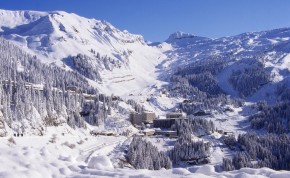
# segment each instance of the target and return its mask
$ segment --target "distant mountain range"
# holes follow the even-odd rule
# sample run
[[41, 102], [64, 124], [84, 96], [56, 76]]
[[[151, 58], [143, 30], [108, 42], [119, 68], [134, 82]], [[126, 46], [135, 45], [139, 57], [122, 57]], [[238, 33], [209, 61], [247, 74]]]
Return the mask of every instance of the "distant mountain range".
[[[271, 87], [275, 83], [287, 80], [290, 64], [288, 61], [290, 29], [286, 28], [260, 32], [246, 33], [235, 36], [216, 39], [212, 39], [204, 37], [199, 37], [191, 34], [180, 32], [173, 33], [165, 42], [147, 44], [142, 36], [132, 34], [127, 31], [122, 31], [116, 28], [107, 22], [94, 19], [89, 19], [61, 11], [49, 12], [23, 11], [16, 11], [0, 10], [0, 35], [6, 39], [13, 42], [29, 53], [36, 56], [46, 63], [55, 63], [59, 66], [67, 69], [80, 70], [82, 66], [76, 66], [77, 60], [76, 55], [80, 59], [85, 60], [90, 69], [92, 74], [88, 74], [79, 72], [90, 79], [94, 80], [93, 85], [102, 84], [97, 87], [105, 93], [113, 93], [126, 95], [133, 90], [139, 89], [155, 83], [160, 83], [160, 77], [166, 75], [168, 70], [175, 70], [177, 66], [184, 66], [196, 61], [208, 60], [211, 58], [221, 58], [225, 61], [229, 61], [226, 68], [216, 77], [221, 88], [226, 92], [234, 96], [238, 96], [238, 92], [228, 83], [229, 76], [233, 70], [241, 69], [243, 65], [236, 64], [236, 61], [251, 59], [255, 59], [261, 61], [266, 69], [271, 75], [270, 81], [259, 94], [254, 95], [256, 92], [251, 93], [253, 99], [260, 99], [268, 92], [273, 93]], [[94, 77], [97, 73], [101, 73], [99, 77]], [[115, 90], [111, 88], [123, 88], [120, 90]], [[115, 78], [123, 78], [123, 80], [118, 80]], [[132, 90], [127, 88], [128, 84]]]

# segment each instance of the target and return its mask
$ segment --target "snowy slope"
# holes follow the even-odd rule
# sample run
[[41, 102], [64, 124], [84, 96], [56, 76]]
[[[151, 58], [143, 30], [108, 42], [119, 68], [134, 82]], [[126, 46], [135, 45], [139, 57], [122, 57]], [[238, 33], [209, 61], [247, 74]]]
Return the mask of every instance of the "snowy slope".
[[[233, 97], [239, 97], [238, 91], [235, 90], [229, 81], [229, 78], [232, 72], [238, 69], [243, 69], [243, 65], [237, 62], [244, 59], [256, 59], [262, 61], [265, 66], [273, 75], [270, 83], [265, 85], [254, 94], [248, 98], [249, 101], [266, 100], [273, 102], [276, 100], [275, 89], [277, 84], [287, 79], [289, 66], [288, 54], [290, 50], [289, 46], [290, 29], [286, 28], [260, 32], [246, 33], [235, 36], [216, 39], [212, 39], [181, 32], [176, 32], [170, 35], [168, 39], [161, 43], [155, 43], [147, 44], [141, 35], [130, 34], [127, 30], [122, 31], [116, 28], [107, 22], [94, 19], [89, 19], [61, 11], [49, 12], [23, 11], [13, 11], [1, 10], [0, 25], [0, 35], [5, 38], [13, 42], [29, 53], [38, 56], [44, 63], [54, 63], [68, 70], [74, 70], [70, 62], [65, 62], [67, 58], [80, 54], [89, 56], [91, 68], [95, 68], [100, 73], [101, 81], [93, 81], [89, 79], [90, 84], [98, 89], [101, 93], [118, 95], [128, 99], [133, 99], [144, 105], [146, 109], [155, 111], [160, 114], [175, 108], [182, 98], [176, 98], [158, 97], [163, 85], [167, 85], [170, 77], [178, 67], [182, 67], [196, 61], [204, 61], [214, 59], [219, 59], [224, 60], [226, 64], [226, 68], [217, 75], [216, 78], [221, 89]], [[118, 67], [104, 68], [104, 61], [97, 57], [96, 53], [118, 62]], [[144, 102], [149, 98], [151, 102]], [[270, 94], [271, 98], [267, 98]]]
[[205, 59], [211, 56], [220, 57], [224, 57], [226, 61], [234, 58], [238, 60], [252, 56], [259, 56], [263, 57], [268, 60], [268, 62], [281, 66], [285, 66], [278, 56], [274, 56], [283, 53], [289, 54], [290, 50], [289, 46], [290, 32], [290, 28], [281, 28], [283, 29], [278, 29], [260, 32], [246, 33], [234, 36], [215, 39], [211, 39], [204, 37], [200, 37], [180, 32], [174, 33], [165, 41], [173, 46], [173, 50], [168, 51], [168, 53], [174, 52], [178, 59], [176, 62], [180, 63], [180, 61], [186, 62], [190, 62]]
[[238, 93], [229, 82], [229, 78], [233, 71], [242, 70], [250, 66], [243, 62], [238, 61], [258, 61], [262, 63], [265, 69], [271, 73], [271, 82], [265, 85], [252, 96], [248, 97], [249, 101], [266, 100], [273, 102], [276, 100], [272, 98], [266, 98], [266, 95], [275, 95], [275, 89], [277, 84], [286, 80], [289, 76], [289, 64], [290, 40], [290, 28], [282, 28], [273, 30], [259, 32], [245, 33], [235, 36], [212, 39], [192, 35], [180, 32], [175, 32], [165, 41], [173, 47], [169, 50], [165, 51], [165, 53], [168, 57], [166, 66], [173, 72], [179, 67], [182, 68], [196, 61], [206, 61], [217, 60], [224, 61], [226, 66], [216, 77], [220, 87], [222, 89], [228, 94], [234, 97], [239, 97]]
[[[23, 11], [13, 11], [1, 10], [0, 25], [0, 35], [20, 46], [29, 53], [36, 55], [46, 63], [55, 63], [59, 66], [69, 70], [74, 70], [70, 63], [65, 60], [71, 56], [75, 56], [81, 54], [89, 57], [91, 62], [91, 68], [95, 68], [100, 73], [101, 81], [93, 81], [88, 79], [92, 86], [96, 87], [102, 93], [119, 95], [125, 98], [130, 98], [139, 101], [144, 101], [152, 95], [157, 95], [164, 84], [168, 84], [168, 80], [178, 67], [182, 67], [196, 61], [205, 61], [213, 59], [220, 59], [226, 62], [226, 68], [216, 76], [218, 82], [221, 89], [233, 97], [239, 97], [238, 93], [229, 82], [229, 77], [233, 71], [245, 68], [238, 61], [246, 59], [253, 59], [261, 61], [265, 67], [272, 75], [271, 82], [265, 85], [254, 94], [248, 98], [250, 102], [264, 99], [269, 95], [275, 95], [275, 86], [288, 78], [290, 44], [290, 29], [286, 28], [260, 32], [246, 33], [230, 37], [225, 37], [217, 39], [212, 39], [181, 32], [176, 32], [170, 35], [169, 38], [162, 43], [155, 43], [147, 44], [141, 35], [130, 34], [127, 30], [122, 31], [116, 28], [107, 22], [94, 19], [89, 19], [61, 11], [49, 12]], [[148, 109], [162, 111], [163, 105], [170, 105], [175, 106], [176, 100], [165, 101], [150, 103], [146, 106]], [[108, 58], [118, 65], [111, 68], [104, 67], [104, 61], [97, 57], [96, 53]], [[276, 97], [265, 99], [274, 103]]]
[[1, 20], [0, 24], [2, 29], [1, 35], [9, 39], [17, 41], [23, 45], [39, 54], [43, 55], [51, 59], [60, 59], [71, 55], [73, 56], [79, 53], [90, 55], [89, 50], [93, 49], [104, 55], [109, 55], [113, 57], [113, 55], [123, 54], [120, 52], [125, 52], [127, 42], [128, 43], [144, 43], [143, 38], [138, 35], [132, 35], [125, 31], [120, 31], [107, 22], [93, 19], [88, 19], [78, 16], [75, 14], [70, 14], [61, 11], [44, 13], [31, 11], [8, 11], [2, 10], [2, 19], [13, 19], [12, 23], [7, 23], [7, 20]]
[[[114, 94], [125, 96], [132, 94], [136, 95], [145, 90], [150, 89], [151, 91], [153, 85], [162, 85], [164, 80], [166, 81], [172, 72], [179, 66], [184, 66], [193, 62], [217, 58], [221, 58], [225, 61], [229, 61], [225, 70], [217, 77], [220, 87], [226, 92], [234, 97], [239, 96], [228, 81], [229, 77], [233, 70], [241, 69], [241, 66], [232, 61], [238, 61], [244, 59], [256, 59], [262, 61], [265, 66], [273, 75], [272, 81], [269, 85], [274, 85], [288, 77], [284, 71], [289, 69], [289, 61], [287, 56], [290, 51], [290, 28], [285, 28], [259, 32], [245, 33], [230, 37], [225, 37], [217, 39], [212, 39], [181, 32], [176, 32], [170, 35], [169, 38], [162, 43], [157, 43], [147, 44], [141, 35], [130, 34], [127, 30], [122, 31], [116, 28], [107, 22], [94, 19], [88, 19], [74, 14], [61, 11], [49, 12], [23, 11], [13, 11], [1, 10], [0, 25], [0, 35], [9, 40], [11, 40], [31, 54], [36, 55], [44, 62], [49, 63], [54, 63], [69, 70], [73, 69], [69, 63], [65, 63], [63, 59], [80, 54], [90, 57], [92, 62], [92, 68], [96, 68], [100, 72], [102, 81], [90, 81], [92, 85], [96, 87], [102, 92], [108, 94]], [[119, 66], [105, 70], [103, 61], [96, 57], [96, 53], [118, 62]], [[265, 97], [265, 92], [258, 93], [250, 99], [255, 100]]]
[[193, 166], [181, 168], [175, 168], [167, 170], [163, 169], [159, 170], [150, 170], [142, 169], [138, 170], [125, 167], [123, 168], [114, 168], [112, 163], [109, 158], [114, 159], [119, 159], [118, 157], [114, 157], [120, 145], [128, 141], [125, 137], [88, 136], [77, 132], [73, 135], [67, 134], [63, 134], [54, 128], [51, 127], [50, 134], [44, 137], [25, 137], [13, 138], [14, 142], [6, 138], [0, 138], [0, 160], [3, 164], [0, 169], [0, 177], [6, 178], [17, 177], [22, 177], [26, 178], [33, 177], [43, 178], [52, 177], [74, 177], [78, 178], [85, 177], [146, 177], [150, 178], [165, 177], [171, 177], [175, 178], [184, 177], [188, 178], [193, 177], [207, 178], [212, 177], [228, 177], [237, 178], [241, 177], [246, 178], [255, 177], [264, 178], [268, 177], [272, 178], [285, 177], [290, 177], [289, 171], [277, 171], [267, 168], [255, 169], [247, 168], [243, 168], [239, 170], [227, 172], [216, 172], [214, 165]]
[[27, 24], [28, 23], [32, 21], [38, 20], [41, 17], [47, 15], [47, 12], [26, 11], [14, 11], [0, 10], [0, 14], [1, 14], [0, 18], [2, 29], [1, 27], [1, 31], [4, 31], [5, 27], [8, 28], [13, 28], [19, 25]]
[[[126, 95], [132, 91], [141, 89], [154, 82], [157, 77], [155, 66], [166, 57], [158, 48], [147, 45], [142, 36], [131, 34], [126, 31], [122, 31], [114, 27], [109, 22], [92, 19], [87, 19], [74, 14], [70, 14], [62, 11], [50, 12], [18, 11], [9, 11], [1, 10], [1, 15], [0, 24], [1, 30], [0, 35], [9, 40], [13, 41], [24, 49], [29, 53], [36, 55], [44, 62], [49, 63], [55, 63], [62, 67], [69, 65], [63, 62], [64, 57], [65, 58], [82, 54], [92, 58], [93, 63], [100, 71], [102, 79], [102, 83], [92, 82], [92, 85], [96, 86], [101, 92], [109, 94], [114, 93], [120, 95]], [[116, 67], [115, 69], [109, 70], [104, 69], [96, 57], [97, 52], [103, 57], [109, 58], [121, 64], [121, 68]], [[70, 69], [71, 65], [65, 68]]]

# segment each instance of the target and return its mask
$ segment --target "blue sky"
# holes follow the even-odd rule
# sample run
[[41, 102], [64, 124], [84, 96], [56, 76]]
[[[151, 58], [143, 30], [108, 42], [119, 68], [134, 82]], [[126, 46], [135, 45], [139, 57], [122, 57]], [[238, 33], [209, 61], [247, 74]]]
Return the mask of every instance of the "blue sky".
[[0, 8], [12, 10], [37, 10], [44, 11], [61, 10], [69, 12], [73, 12], [85, 17], [100, 19], [108, 21], [118, 28], [123, 30], [126, 29], [130, 32], [140, 34], [144, 36], [146, 40], [155, 41], [163, 41], [172, 33], [176, 31], [183, 31], [197, 35], [215, 38], [239, 34], [244, 32], [253, 31], [258, 31], [283, 27], [290, 27], [290, 0], [0, 0]]

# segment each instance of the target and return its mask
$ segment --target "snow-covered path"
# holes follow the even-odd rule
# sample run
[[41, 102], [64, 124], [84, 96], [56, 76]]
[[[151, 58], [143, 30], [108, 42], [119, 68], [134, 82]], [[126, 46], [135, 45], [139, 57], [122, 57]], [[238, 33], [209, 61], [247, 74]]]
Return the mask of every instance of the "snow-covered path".
[[[52, 139], [52, 135], [48, 136], [38, 137], [19, 137], [13, 138], [16, 144], [14, 144], [6, 138], [0, 138], [0, 162], [3, 163], [0, 168], [0, 178], [29, 178], [33, 177], [42, 178], [50, 178], [55, 177], [59, 178], [66, 177], [82, 178], [105, 177], [120, 177], [124, 178], [131, 177], [146, 177], [150, 178], [167, 177], [178, 178], [183, 177], [187, 178], [196, 177], [202, 178], [217, 177], [243, 177], [248, 178], [254, 175], [259, 178], [268, 177], [274, 178], [289, 177], [290, 173], [286, 171], [275, 171], [267, 168], [257, 169], [253, 169], [245, 168], [237, 171], [217, 173], [213, 165], [198, 166], [185, 168], [176, 168], [168, 170], [162, 169], [158, 171], [142, 170], [137, 170], [129, 168], [114, 168], [106, 165], [112, 165], [112, 163], [108, 164], [105, 161], [99, 168], [93, 168], [89, 167], [90, 161], [86, 162], [85, 158], [93, 158], [98, 157], [108, 161], [109, 160], [106, 155], [113, 150], [115, 146], [127, 141], [127, 137], [121, 137], [99, 136], [98, 137], [79, 135], [75, 136], [71, 135], [56, 135], [55, 139]], [[112, 156], [116, 156], [119, 154], [112, 154]], [[79, 154], [83, 152], [83, 155]]]
[[80, 157], [78, 159], [85, 161], [87, 164], [91, 157], [98, 155], [100, 155], [107, 156], [114, 148], [114, 147], [121, 143], [123, 141], [113, 141], [109, 143], [104, 143], [91, 147], [88, 148], [80, 151]]

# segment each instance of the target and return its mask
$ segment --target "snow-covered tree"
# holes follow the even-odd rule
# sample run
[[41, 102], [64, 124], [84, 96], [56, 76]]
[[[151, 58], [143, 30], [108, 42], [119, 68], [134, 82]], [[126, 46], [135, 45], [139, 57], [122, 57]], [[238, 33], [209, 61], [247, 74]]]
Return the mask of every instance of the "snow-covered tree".
[[157, 147], [153, 146], [150, 142], [146, 141], [139, 137], [134, 137], [129, 147], [127, 155], [127, 160], [128, 158], [129, 163], [137, 169], [143, 169], [158, 170], [162, 168], [169, 169], [173, 166], [172, 165], [171, 161], [167, 155], [165, 153], [158, 151]]

